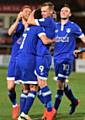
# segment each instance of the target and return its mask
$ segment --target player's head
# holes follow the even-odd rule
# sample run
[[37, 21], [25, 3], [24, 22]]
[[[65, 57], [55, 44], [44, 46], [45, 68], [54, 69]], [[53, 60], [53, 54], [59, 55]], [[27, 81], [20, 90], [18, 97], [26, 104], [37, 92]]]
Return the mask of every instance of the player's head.
[[43, 18], [50, 17], [52, 16], [54, 10], [54, 6], [53, 3], [49, 2], [44, 2], [46, 3], [42, 4], [41, 9], [41, 14]]
[[32, 10], [31, 6], [27, 5], [24, 5], [21, 9], [22, 15], [23, 13], [23, 17], [26, 21], [27, 20], [29, 16], [32, 11]]
[[64, 19], [69, 19], [69, 18], [71, 15], [71, 10], [68, 4], [66, 4], [61, 8], [60, 13], [60, 18], [66, 20]]
[[36, 9], [34, 13], [34, 18], [37, 19], [41, 19], [42, 17], [41, 13], [41, 9]]

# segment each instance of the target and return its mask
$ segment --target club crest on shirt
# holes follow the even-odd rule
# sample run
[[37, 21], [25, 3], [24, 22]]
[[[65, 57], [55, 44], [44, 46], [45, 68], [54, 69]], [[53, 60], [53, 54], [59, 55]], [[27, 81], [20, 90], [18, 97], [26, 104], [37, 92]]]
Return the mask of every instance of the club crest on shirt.
[[56, 28], [55, 33], [58, 33], [58, 29], [57, 30]]
[[66, 30], [67, 33], [70, 33], [71, 31], [70, 27], [69, 29], [68, 27]]

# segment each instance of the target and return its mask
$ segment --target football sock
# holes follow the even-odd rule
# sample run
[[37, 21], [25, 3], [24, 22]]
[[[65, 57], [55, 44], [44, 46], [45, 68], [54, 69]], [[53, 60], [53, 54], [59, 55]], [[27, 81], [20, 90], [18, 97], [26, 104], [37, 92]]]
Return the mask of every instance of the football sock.
[[44, 99], [42, 95], [41, 89], [39, 89], [37, 93], [37, 96], [41, 103], [44, 104]]
[[67, 83], [65, 83], [64, 86], [64, 90], [65, 94], [70, 101], [74, 104], [76, 104], [76, 99], [73, 94], [71, 89]]
[[23, 110], [26, 102], [26, 100], [28, 93], [26, 93], [22, 92], [20, 98], [20, 114]]
[[13, 105], [16, 105], [17, 104], [16, 99], [16, 92], [13, 90], [9, 90], [8, 93], [9, 98]]
[[49, 86], [44, 86], [46, 87], [41, 88], [42, 93], [45, 106], [49, 112], [52, 111], [52, 103], [51, 96], [51, 92], [48, 87]]
[[36, 96], [36, 91], [30, 91], [28, 94], [25, 105], [23, 112], [26, 114], [28, 114], [29, 111], [33, 103]]
[[57, 93], [55, 99], [54, 107], [57, 111], [59, 107], [59, 105], [60, 105], [63, 94], [63, 90], [57, 90]]

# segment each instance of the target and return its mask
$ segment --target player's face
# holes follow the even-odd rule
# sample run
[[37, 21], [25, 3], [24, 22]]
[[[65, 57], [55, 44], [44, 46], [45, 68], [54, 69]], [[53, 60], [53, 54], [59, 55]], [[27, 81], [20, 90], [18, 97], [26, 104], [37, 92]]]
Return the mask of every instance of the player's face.
[[44, 6], [42, 7], [41, 8], [41, 12], [42, 18], [46, 18], [52, 16], [53, 11], [49, 9], [49, 6]]
[[32, 11], [30, 8], [26, 8], [22, 11], [23, 15], [23, 17], [26, 21], [27, 20]]
[[63, 7], [60, 12], [60, 15], [61, 19], [67, 19], [71, 16], [71, 12], [69, 8], [67, 7]]

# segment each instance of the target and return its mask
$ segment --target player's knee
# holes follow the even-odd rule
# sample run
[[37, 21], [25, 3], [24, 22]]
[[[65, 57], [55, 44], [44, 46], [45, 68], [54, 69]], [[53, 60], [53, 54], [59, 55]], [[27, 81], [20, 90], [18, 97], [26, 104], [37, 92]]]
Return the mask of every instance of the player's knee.
[[46, 86], [47, 86], [47, 82], [44, 80], [39, 80], [38, 85], [39, 83], [40, 88], [42, 88]]
[[64, 85], [62, 81], [58, 80], [57, 81], [57, 87], [59, 90], [63, 90], [64, 89]]
[[57, 90], [57, 97], [60, 99], [62, 99], [64, 91], [62, 90]]
[[38, 90], [38, 86], [36, 85], [30, 85], [30, 91], [37, 91]]
[[15, 85], [14, 81], [7, 81], [7, 86], [8, 90], [10, 90], [15, 89]]
[[22, 92], [24, 93], [28, 93], [30, 89], [29, 90], [29, 85], [22, 85]]
[[8, 90], [9, 91], [15, 91], [15, 86], [13, 85], [9, 85], [7, 86]]

